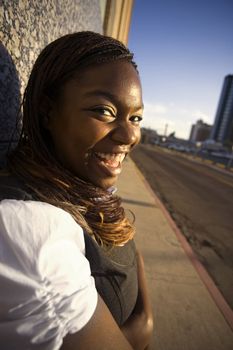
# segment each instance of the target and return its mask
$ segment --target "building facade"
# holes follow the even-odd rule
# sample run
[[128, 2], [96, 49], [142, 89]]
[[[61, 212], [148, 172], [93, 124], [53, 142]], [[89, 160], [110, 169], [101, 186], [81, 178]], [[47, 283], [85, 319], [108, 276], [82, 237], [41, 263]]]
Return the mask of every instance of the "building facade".
[[212, 126], [205, 123], [201, 120], [199, 120], [194, 124], [192, 125], [189, 140], [192, 142], [201, 142], [207, 140], [210, 136], [211, 128]]
[[215, 141], [224, 144], [233, 144], [233, 75], [229, 75], [225, 77], [224, 81], [216, 114], [214, 125], [212, 129], [210, 138]]

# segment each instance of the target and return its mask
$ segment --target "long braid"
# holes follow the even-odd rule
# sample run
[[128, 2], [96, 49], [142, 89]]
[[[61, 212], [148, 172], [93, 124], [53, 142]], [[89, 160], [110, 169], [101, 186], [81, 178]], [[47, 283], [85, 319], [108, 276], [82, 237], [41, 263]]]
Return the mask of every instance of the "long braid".
[[43, 107], [46, 98], [53, 99], [57, 98], [63, 85], [81, 68], [93, 64], [115, 61], [121, 59], [129, 61], [137, 69], [136, 65], [133, 61], [133, 54], [120, 42], [112, 38], [91, 32], [80, 32], [67, 35], [56, 40], [47, 46], [40, 54], [33, 68], [23, 99], [23, 127], [18, 146], [9, 158], [9, 168], [24, 180], [25, 184], [32, 190], [38, 199], [59, 207], [69, 212], [80, 225], [101, 244], [119, 245], [124, 243], [134, 236], [134, 227], [127, 219], [119, 197], [80, 179], [61, 166], [50, 151], [49, 142], [49, 137], [42, 125], [42, 120], [48, 111]]

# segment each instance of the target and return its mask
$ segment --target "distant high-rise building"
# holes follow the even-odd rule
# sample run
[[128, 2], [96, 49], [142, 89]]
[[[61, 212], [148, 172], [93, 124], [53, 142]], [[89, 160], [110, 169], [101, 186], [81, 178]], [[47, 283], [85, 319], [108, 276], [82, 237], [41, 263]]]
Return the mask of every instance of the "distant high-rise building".
[[205, 123], [201, 120], [199, 120], [196, 122], [197, 123], [192, 125], [190, 135], [189, 140], [193, 142], [202, 141], [204, 141], [209, 138], [211, 129], [212, 126]]
[[233, 142], [233, 75], [229, 75], [225, 77], [221, 94], [217, 110], [214, 124], [211, 133], [210, 138], [214, 140], [223, 144], [227, 142]]

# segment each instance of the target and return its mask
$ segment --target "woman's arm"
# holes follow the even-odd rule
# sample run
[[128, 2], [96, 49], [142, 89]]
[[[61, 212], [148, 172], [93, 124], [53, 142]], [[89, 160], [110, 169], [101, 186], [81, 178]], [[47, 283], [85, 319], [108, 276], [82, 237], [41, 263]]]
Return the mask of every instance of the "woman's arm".
[[68, 335], [64, 338], [63, 345], [60, 350], [85, 350], [89, 349], [102, 350], [133, 350], [133, 349], [114, 320], [110, 312], [99, 295], [97, 306], [95, 311], [92, 317], [88, 323], [78, 332], [72, 335]]
[[141, 253], [137, 252], [138, 272], [138, 286], [139, 290], [138, 292], [138, 296], [135, 308], [132, 314], [129, 318], [121, 328], [122, 332], [128, 340], [134, 350], [143, 350], [147, 349], [152, 335], [153, 329], [153, 316], [152, 309], [149, 297], [148, 289], [145, 275], [143, 259]]

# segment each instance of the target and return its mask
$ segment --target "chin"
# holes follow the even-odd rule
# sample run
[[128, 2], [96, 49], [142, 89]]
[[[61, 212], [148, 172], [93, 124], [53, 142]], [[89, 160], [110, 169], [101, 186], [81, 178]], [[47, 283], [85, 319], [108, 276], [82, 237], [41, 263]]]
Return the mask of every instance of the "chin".
[[116, 178], [114, 177], [115, 178], [99, 179], [95, 179], [95, 181], [92, 179], [90, 179], [90, 182], [96, 186], [102, 188], [104, 190], [106, 190], [113, 186], [115, 186], [117, 181], [117, 176]]

